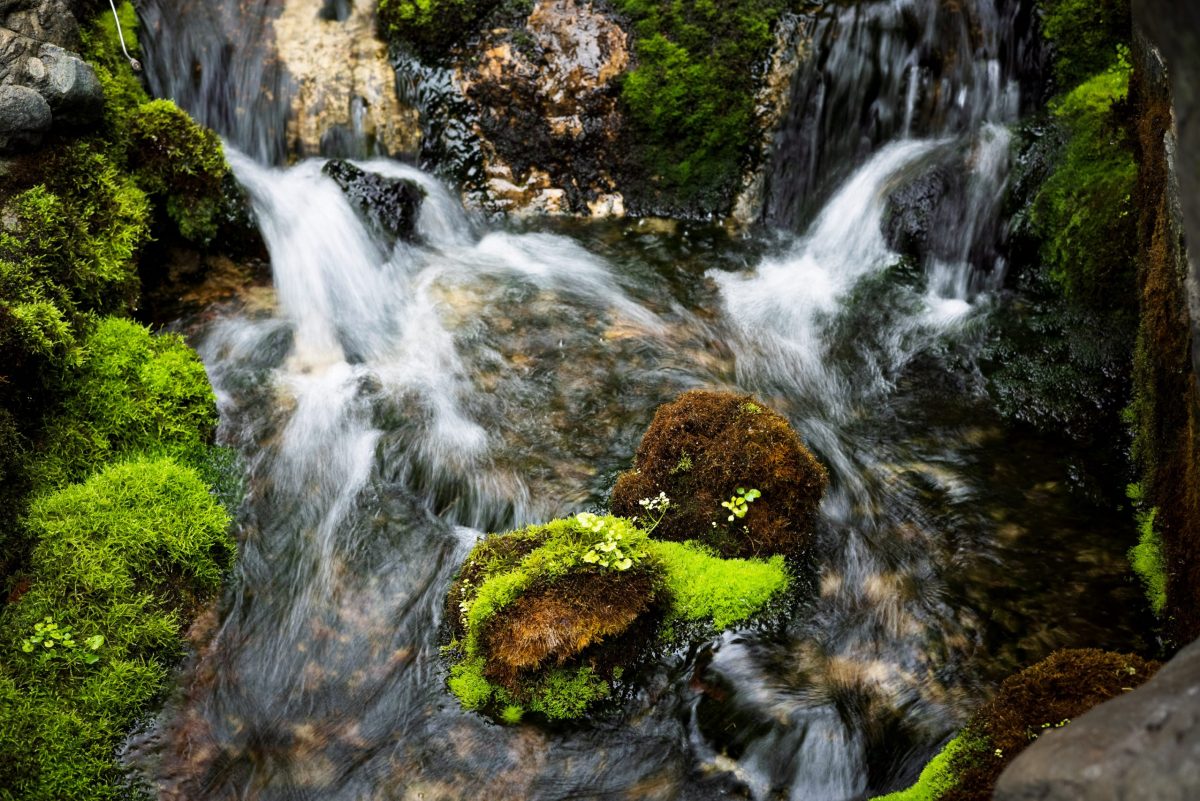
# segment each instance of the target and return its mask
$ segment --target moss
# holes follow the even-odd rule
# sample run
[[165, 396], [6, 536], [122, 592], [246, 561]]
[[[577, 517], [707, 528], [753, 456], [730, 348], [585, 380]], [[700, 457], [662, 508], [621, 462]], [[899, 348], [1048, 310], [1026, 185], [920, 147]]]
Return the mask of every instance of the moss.
[[723, 629], [741, 622], [758, 612], [787, 588], [789, 581], [782, 557], [776, 556], [767, 561], [738, 559], [721, 559], [695, 544], [653, 541], [649, 545], [650, 552], [664, 567], [666, 588], [671, 599], [669, 618], [690, 621], [709, 621], [716, 629]]
[[976, 760], [983, 757], [986, 747], [986, 742], [976, 737], [966, 734], [953, 738], [923, 769], [916, 783], [907, 789], [876, 797], [880, 801], [937, 801], [958, 782], [954, 766], [963, 764], [964, 760]]
[[585, 514], [483, 539], [472, 551], [448, 593], [446, 614], [455, 640], [449, 649], [457, 655], [447, 684], [466, 709], [499, 713], [501, 720], [516, 719], [526, 710], [553, 719], [577, 718], [613, 693], [614, 682], [648, 650], [664, 621], [704, 622], [722, 628], [740, 622], [761, 609], [789, 585], [782, 560], [722, 560], [696, 545], [653, 541], [626, 519]]
[[477, 30], [477, 24], [500, 4], [500, 0], [379, 0], [378, 6], [379, 18], [386, 37], [407, 43], [419, 55], [427, 61], [436, 62], [446, 58], [453, 47]]
[[[675, 541], [698, 540], [714, 548], [722, 556], [750, 556], [801, 553], [808, 544], [822, 494], [828, 482], [827, 472], [806, 448], [784, 418], [747, 397], [729, 393], [691, 391], [658, 410], [637, 451], [633, 470], [620, 475], [611, 497], [614, 514], [632, 516], [643, 513], [639, 501], [665, 493], [672, 504], [654, 531], [656, 537]], [[757, 490], [761, 496], [748, 505], [744, 516], [731, 522], [721, 503], [730, 501], [738, 488]], [[693, 466], [688, 471], [675, 470], [686, 454]]]
[[1043, 35], [1053, 48], [1055, 76], [1061, 90], [1068, 90], [1106, 68], [1110, 63], [1112, 54], [1118, 45], [1128, 45], [1131, 39], [1131, 18], [1129, 0], [1041, 0], [1042, 27]]
[[217, 417], [215, 399], [202, 363], [177, 334], [152, 335], [144, 326], [122, 318], [105, 318], [86, 339], [80, 365], [71, 378], [70, 393], [60, 413], [49, 426], [43, 442], [44, 455], [30, 467], [35, 486], [53, 488], [84, 477], [96, 466], [117, 458], [146, 453], [174, 456], [196, 468], [205, 464]]
[[[122, 39], [118, 34], [116, 25], [108, 8], [104, 6], [88, 24], [81, 25], [81, 54], [93, 68], [101, 84], [106, 100], [105, 123], [109, 140], [119, 147], [130, 117], [138, 106], [149, 98], [137, 75], [124, 57], [122, 50]], [[125, 48], [136, 57], [140, 55], [138, 37], [140, 23], [132, 2], [126, 0], [117, 4]]]
[[753, 141], [756, 77], [772, 46], [772, 25], [790, 5], [786, 0], [753, 0], [744, 3], [724, 0], [690, 3], [669, 2], [665, 0], [614, 0], [614, 6], [631, 20], [635, 39], [636, 66], [626, 75], [621, 95], [639, 160], [649, 172], [649, 192], [667, 201], [701, 205], [711, 211], [728, 205], [749, 142]]
[[1100, 308], [1131, 309], [1133, 295], [1134, 267], [1135, 218], [1131, 207], [1136, 178], [1136, 166], [1123, 122], [1117, 112], [1123, 109], [1131, 70], [1124, 54], [1107, 69], [1091, 78], [1054, 103], [1053, 116], [1066, 133], [1066, 143], [1057, 166], [1038, 192], [1032, 211], [1032, 221], [1043, 242], [1042, 254], [1051, 276], [1072, 300]]
[[1046, 659], [1004, 680], [995, 697], [973, 715], [957, 738], [926, 767], [915, 787], [883, 797], [892, 801], [989, 801], [1001, 772], [1046, 729], [1063, 727], [1092, 707], [1141, 685], [1155, 673], [1160, 665], [1130, 654], [1120, 654], [1092, 649], [1074, 649], [1055, 652]]
[[199, 125], [170, 100], [154, 100], [139, 105], [129, 125], [130, 163], [133, 167], [135, 179], [144, 191], [164, 199], [166, 212], [185, 239], [206, 245], [216, 234], [223, 201], [223, 182], [228, 170], [220, 140], [212, 131]]
[[[103, 799], [124, 797], [123, 777], [112, 756], [128, 730], [166, 688], [169, 664], [182, 652], [181, 625], [197, 606], [213, 596], [234, 557], [235, 546], [227, 531], [229, 520], [195, 472], [164, 459], [114, 464], [87, 481], [42, 497], [33, 503], [26, 525], [38, 543], [32, 553], [30, 589], [0, 614], [0, 782], [13, 796], [25, 799]], [[104, 638], [91, 664], [22, 651], [21, 643], [46, 616], [72, 630], [78, 640], [98, 634]]]

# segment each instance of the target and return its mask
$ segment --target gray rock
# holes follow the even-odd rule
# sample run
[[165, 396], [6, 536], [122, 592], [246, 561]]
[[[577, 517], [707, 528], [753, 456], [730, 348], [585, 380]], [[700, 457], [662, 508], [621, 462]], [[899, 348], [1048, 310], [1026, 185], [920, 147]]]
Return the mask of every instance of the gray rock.
[[52, 119], [51, 109], [45, 99], [35, 91], [27, 87], [15, 85], [0, 86], [0, 149], [15, 143], [35, 142], [40, 138], [40, 134], [49, 129]]
[[1100, 705], [1062, 729], [1049, 731], [1017, 757], [1000, 777], [993, 797], [997, 801], [1192, 801], [1200, 797], [1200, 639], [1167, 663], [1153, 679], [1134, 691]]
[[39, 50], [38, 57], [29, 59], [25, 68], [29, 85], [37, 90], [47, 101], [54, 115], [54, 122], [75, 125], [91, 122], [99, 118], [104, 108], [103, 89], [91, 66], [74, 54], [54, 45], [44, 44]]

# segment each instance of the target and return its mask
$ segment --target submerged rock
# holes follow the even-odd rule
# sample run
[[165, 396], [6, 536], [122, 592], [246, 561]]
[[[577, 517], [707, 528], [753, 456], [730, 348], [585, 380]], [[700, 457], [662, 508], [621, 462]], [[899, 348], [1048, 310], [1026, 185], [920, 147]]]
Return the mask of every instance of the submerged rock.
[[415, 235], [415, 229], [421, 204], [426, 192], [415, 182], [399, 178], [391, 178], [367, 172], [344, 160], [332, 160], [327, 162], [322, 171], [336, 182], [352, 204], [366, 220], [380, 232], [388, 236], [411, 242]]
[[808, 450], [786, 420], [750, 396], [694, 390], [658, 410], [637, 451], [633, 470], [620, 475], [612, 494], [612, 507], [615, 514], [634, 516], [645, 514], [642, 501], [664, 493], [672, 502], [655, 531], [656, 536], [673, 540], [699, 539], [725, 556], [756, 556], [776, 554], [799, 554], [808, 544], [822, 495], [829, 480], [825, 469]]
[[467, 709], [495, 713], [511, 723], [530, 711], [552, 719], [578, 719], [613, 692], [650, 653], [664, 631], [663, 624], [696, 623], [724, 629], [759, 611], [789, 584], [782, 560], [722, 560], [694, 545], [655, 541], [626, 518], [585, 514], [484, 539], [472, 550], [447, 596], [446, 611], [457, 659], [451, 670], [449, 687]]
[[1125, 799], [1155, 799], [1162, 801], [1200, 798], [1200, 640], [1171, 659], [1146, 685], [1103, 703], [1060, 730], [1039, 738], [1004, 771], [996, 785], [995, 801], [1121, 801]]

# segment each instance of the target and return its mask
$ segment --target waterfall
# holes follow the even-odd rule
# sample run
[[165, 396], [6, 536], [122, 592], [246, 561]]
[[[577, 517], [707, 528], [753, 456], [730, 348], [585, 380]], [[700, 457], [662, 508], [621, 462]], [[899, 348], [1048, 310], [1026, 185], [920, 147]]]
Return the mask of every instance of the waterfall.
[[[1056, 594], [1057, 566], [1018, 546], [1024, 531], [1067, 542], [1083, 528], [1095, 544], [1112, 521], [1080, 521], [1073, 498], [1025, 492], [1026, 482], [1051, 483], [1065, 459], [1009, 446], [999, 422], [973, 390], [972, 350], [1003, 271], [1001, 199], [1007, 177], [1008, 127], [1019, 111], [1021, 46], [1009, 28], [1029, 3], [893, 0], [826, 4], [812, 21], [817, 52], [795, 78], [796, 101], [777, 145], [769, 214], [784, 230], [742, 244], [717, 231], [655, 232], [653, 223], [504, 225], [473, 216], [435, 177], [387, 158], [355, 161], [363, 171], [416, 184], [425, 192], [412, 242], [383, 237], [362, 218], [316, 158], [283, 167], [287, 82], [261, 54], [272, 3], [185, 3], [171, 20], [156, 1], [146, 11], [150, 83], [226, 136], [230, 164], [249, 197], [271, 257], [275, 305], [214, 308], [197, 333], [222, 414], [221, 436], [247, 459], [249, 493], [240, 514], [241, 557], [218, 622], [158, 722], [130, 744], [131, 759], [165, 799], [564, 798], [777, 798], [852, 801], [908, 778], [981, 699], [983, 682], [1041, 614], [1096, 619], [1089, 593]], [[787, 416], [831, 470], [832, 486], [822, 506], [813, 587], [801, 580], [787, 620], [726, 634], [662, 656], [613, 718], [570, 728], [500, 727], [462, 710], [445, 689], [440, 636], [445, 591], [466, 550], [481, 535], [600, 506], [658, 405], [695, 386], [754, 392]], [[929, 245], [916, 264], [894, 250], [883, 230], [895, 192], [937, 168], [957, 177], [933, 210]], [[1030, 579], [1018, 601], [989, 591], [1018, 572]], [[1125, 636], [1124, 620], [1101, 619], [1111, 637]], [[1091, 580], [1103, 597], [1108, 574]]]

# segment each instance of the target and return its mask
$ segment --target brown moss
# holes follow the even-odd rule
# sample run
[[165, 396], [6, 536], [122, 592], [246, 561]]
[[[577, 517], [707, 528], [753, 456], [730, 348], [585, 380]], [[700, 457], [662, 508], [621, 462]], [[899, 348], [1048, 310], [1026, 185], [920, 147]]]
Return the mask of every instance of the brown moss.
[[[828, 482], [828, 475], [785, 419], [750, 396], [706, 391], [692, 391], [659, 408], [636, 453], [635, 469], [621, 475], [612, 493], [613, 514], [646, 517], [638, 501], [665, 493], [673, 504], [654, 532], [655, 537], [679, 541], [693, 539], [707, 543], [728, 558], [777, 554], [796, 555], [808, 545], [819, 502]], [[721, 503], [730, 500], [738, 488], [757, 489], [762, 495], [748, 506], [747, 515], [730, 523]]]
[[1185, 281], [1187, 264], [1180, 226], [1173, 220], [1165, 140], [1172, 121], [1169, 91], [1162, 76], [1145, 57], [1137, 58], [1129, 92], [1136, 119], [1135, 151], [1139, 167], [1135, 199], [1139, 251], [1138, 272], [1140, 319], [1134, 369], [1135, 456], [1141, 476], [1146, 506], [1159, 508], [1156, 520], [1162, 542], [1167, 576], [1167, 634], [1180, 643], [1200, 637], [1200, 390], [1194, 370]]
[[488, 679], [519, 695], [531, 675], [552, 667], [590, 663], [602, 677], [617, 663], [608, 656], [618, 656], [622, 662], [629, 662], [629, 652], [606, 655], [602, 646], [625, 634], [640, 620], [657, 620], [657, 611], [662, 606], [654, 577], [650, 571], [622, 572], [603, 571], [572, 574], [550, 585], [527, 591], [490, 625], [482, 637], [488, 666], [484, 672]]
[[963, 734], [980, 745], [965, 750], [950, 764], [958, 782], [940, 797], [938, 801], [989, 801], [1000, 773], [1016, 756], [1045, 731], [1065, 724], [1097, 705], [1141, 685], [1155, 673], [1160, 665], [1131, 654], [1121, 654], [1092, 649], [1070, 649], [1056, 652], [1046, 659], [1006, 679], [993, 699], [973, 716]]
[[544, 541], [544, 536], [529, 535], [527, 531], [517, 531], [499, 536], [489, 536], [478, 543], [472, 551], [470, 557], [460, 570], [447, 594], [445, 609], [445, 618], [450, 626], [452, 639], [459, 639], [467, 635], [459, 604], [473, 595], [489, 574], [514, 568]]

